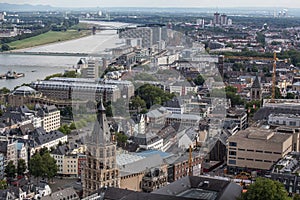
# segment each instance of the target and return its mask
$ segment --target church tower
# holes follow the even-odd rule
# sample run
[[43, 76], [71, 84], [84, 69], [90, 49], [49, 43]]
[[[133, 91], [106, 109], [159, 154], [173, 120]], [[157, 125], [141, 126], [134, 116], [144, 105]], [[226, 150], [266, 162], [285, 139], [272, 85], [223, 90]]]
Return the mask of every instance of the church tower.
[[251, 97], [251, 100], [261, 100], [262, 98], [262, 92], [261, 85], [259, 81], [258, 77], [257, 75], [252, 85], [250, 92], [251, 94], [250, 93]]
[[110, 131], [108, 125], [104, 107], [101, 101], [97, 110], [97, 120], [95, 123], [92, 133], [87, 135], [86, 140], [87, 149], [86, 154], [87, 158], [86, 163], [83, 174], [83, 195], [84, 197], [92, 193], [105, 186], [116, 187], [120, 187], [120, 180], [119, 173], [116, 162], [116, 146], [111, 137]]

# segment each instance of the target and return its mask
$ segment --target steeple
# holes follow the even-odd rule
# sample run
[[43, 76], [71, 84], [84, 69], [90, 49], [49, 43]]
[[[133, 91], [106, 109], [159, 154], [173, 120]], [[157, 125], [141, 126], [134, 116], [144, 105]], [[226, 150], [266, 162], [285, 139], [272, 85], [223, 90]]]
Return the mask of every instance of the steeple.
[[262, 91], [260, 82], [257, 75], [256, 76], [256, 77], [254, 81], [250, 90], [250, 94], [251, 100], [261, 100], [262, 96]]
[[88, 143], [91, 144], [98, 146], [104, 146], [110, 144], [111, 144], [111, 136], [105, 112], [105, 107], [103, 106], [102, 99], [99, 103], [97, 110], [97, 119], [94, 125], [94, 128], [89, 138], [88, 136]]
[[253, 83], [251, 88], [254, 88], [261, 89], [261, 85], [257, 75], [256, 76], [256, 77]]

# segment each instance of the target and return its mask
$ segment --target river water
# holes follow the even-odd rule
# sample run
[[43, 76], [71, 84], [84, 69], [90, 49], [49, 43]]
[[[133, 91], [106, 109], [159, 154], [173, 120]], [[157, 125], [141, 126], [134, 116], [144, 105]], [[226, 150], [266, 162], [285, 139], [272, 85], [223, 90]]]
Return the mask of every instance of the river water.
[[[41, 80], [52, 74], [61, 73], [72, 68], [76, 64], [80, 57], [74, 56], [62, 56], [28, 55], [4, 54], [0, 54], [0, 74], [4, 74], [9, 70], [18, 72], [19, 73], [25, 73], [25, 77], [10, 80], [0, 79], [0, 88], [5, 87], [12, 89], [24, 83], [31, 83], [32, 81]], [[54, 53], [103, 53], [107, 49], [122, 45], [124, 44], [122, 40], [118, 39], [117, 32], [114, 30], [106, 30], [94, 35], [69, 41], [62, 42], [24, 49], [18, 50], [18, 52], [31, 52]], [[110, 26], [120, 27], [126, 25], [125, 23], [105, 22], [87, 22], [92, 23]]]

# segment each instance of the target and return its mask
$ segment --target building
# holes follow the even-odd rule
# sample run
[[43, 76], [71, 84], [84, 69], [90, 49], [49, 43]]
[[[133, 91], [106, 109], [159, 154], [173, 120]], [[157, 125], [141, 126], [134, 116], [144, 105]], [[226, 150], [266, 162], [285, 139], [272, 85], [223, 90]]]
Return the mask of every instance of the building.
[[105, 186], [110, 187], [120, 187], [120, 182], [119, 171], [117, 167], [116, 158], [116, 144], [112, 140], [105, 113], [105, 109], [101, 101], [100, 102], [97, 115], [97, 120], [93, 129], [92, 133], [88, 134], [86, 138], [87, 151], [86, 152], [87, 157], [86, 164], [85, 168], [83, 172], [83, 183], [82, 181], [83, 189], [83, 196], [87, 196], [92, 193]]
[[78, 145], [73, 143], [66, 145], [66, 144], [58, 146], [57, 148], [52, 151], [50, 155], [55, 159], [58, 167], [58, 171], [57, 173], [62, 176], [75, 177], [80, 177], [81, 173], [84, 168], [84, 164], [86, 160], [86, 156], [80, 152], [85, 149], [81, 147], [83, 146], [78, 147]]
[[189, 127], [198, 126], [201, 119], [201, 117], [197, 115], [187, 114], [172, 114], [166, 117], [166, 125], [171, 125], [180, 124], [178, 125]]
[[161, 107], [158, 109], [152, 110], [150, 111], [146, 114], [148, 121], [150, 127], [160, 127], [164, 126], [166, 121], [166, 117], [172, 113], [166, 109], [167, 108]]
[[42, 128], [37, 128], [32, 132], [30, 137], [33, 139], [36, 145], [32, 150], [31, 152], [31, 156], [35, 151], [45, 147], [46, 148], [50, 151], [51, 147], [55, 147], [60, 143], [64, 143], [68, 141], [67, 139], [67, 135], [65, 135], [59, 131], [53, 131], [47, 132]]
[[44, 200], [80, 200], [79, 196], [78, 195], [75, 190], [71, 187], [67, 188], [66, 188], [52, 193], [52, 194], [45, 196], [44, 196], [39, 199]]
[[189, 83], [185, 81], [181, 82], [177, 82], [171, 85], [170, 86], [170, 93], [174, 93], [180, 96], [188, 95], [192, 95], [197, 93], [198, 89], [198, 87], [196, 86], [192, 86], [191, 83]]
[[228, 24], [228, 19], [226, 14], [222, 14], [220, 18], [220, 24], [223, 26]]
[[281, 159], [276, 163], [272, 169], [271, 175], [271, 179], [281, 182], [289, 193], [293, 193], [300, 194], [300, 184], [299, 169], [300, 165], [299, 163], [300, 159], [300, 155], [299, 152], [291, 152], [291, 153], [287, 155]]
[[217, 11], [215, 14], [214, 12], [213, 24], [216, 25], [220, 25], [221, 20], [220, 19], [220, 15]]
[[106, 101], [115, 101], [121, 97], [120, 89], [115, 85], [110, 85], [98, 84], [94, 82], [88, 83], [76, 82], [57, 81], [51, 80], [49, 81], [38, 81], [31, 83], [31, 86], [48, 98], [52, 99], [65, 100], [85, 100], [93, 98], [95, 100], [99, 101], [102, 97]]
[[3, 179], [4, 177], [5, 163], [5, 158], [3, 153], [0, 153], [0, 179]]
[[138, 200], [142, 199], [153, 200], [188, 200], [192, 199], [211, 200], [228, 200], [237, 199], [241, 195], [242, 191], [242, 187], [239, 185], [230, 181], [216, 178], [208, 177], [200, 176], [202, 177], [193, 176], [189, 176], [191, 177], [186, 177], [150, 193], [138, 192], [124, 189], [114, 188], [104, 188], [96, 192], [88, 198], [83, 199], [86, 200], [100, 200], [100, 198], [106, 200], [117, 200], [121, 199], [126, 200]]
[[128, 29], [124, 31], [120, 31], [119, 33], [119, 37], [122, 38], [141, 38], [142, 40], [142, 47], [145, 48], [150, 48], [153, 44], [153, 30], [151, 28], [147, 27], [140, 27], [138, 28], [132, 29]]
[[292, 151], [293, 140], [293, 135], [291, 134], [277, 133], [273, 130], [260, 128], [256, 127], [250, 127], [245, 130], [240, 131], [228, 139], [228, 145], [227, 164], [230, 172], [237, 171], [242, 171], [246, 169], [263, 170], [269, 170], [273, 164], [277, 162], [277, 160], [281, 158], [287, 154]]
[[261, 85], [259, 81], [258, 77], [257, 75], [252, 85], [250, 90], [251, 100], [261, 100], [262, 96], [262, 90]]
[[[157, 177], [158, 175], [154, 173], [152, 176], [147, 173], [155, 171], [153, 169], [159, 169], [160, 173], [166, 175], [167, 173], [167, 166], [164, 162], [160, 152], [151, 151], [151, 152], [147, 151], [143, 151], [143, 152], [135, 154], [136, 153], [129, 154], [124, 153], [118, 154], [117, 159], [118, 166], [120, 170], [120, 175], [121, 179], [120, 184], [120, 188], [137, 191], [148, 190], [154, 190], [154, 186], [158, 184], [166, 184], [167, 179], [161, 181], [160, 177]], [[150, 182], [156, 181], [158, 178], [160, 181], [159, 183], [151, 184]], [[151, 155], [146, 156], [147, 153]], [[147, 179], [143, 177], [148, 176]]]
[[268, 123], [269, 125], [278, 126], [285, 126], [296, 127], [300, 127], [300, 118], [298, 114], [270, 114], [268, 118]]
[[[164, 159], [167, 164], [168, 164], [168, 182], [173, 182], [181, 179], [189, 175], [189, 153], [184, 153], [182, 154], [177, 154], [170, 157]], [[192, 173], [195, 177], [200, 175], [202, 159], [199, 153], [193, 152], [191, 166], [192, 164]]]
[[87, 64], [86, 64], [82, 61], [81, 67], [82, 65], [81, 72], [81, 76], [84, 78], [88, 78], [95, 79], [99, 78], [99, 62], [94, 58], [90, 58], [87, 60]]
[[144, 134], [138, 134], [135, 136], [133, 138], [134, 143], [138, 144], [140, 148], [145, 149], [153, 149], [162, 150], [163, 146], [163, 139], [158, 136], [155, 134], [150, 133], [146, 133]]
[[245, 110], [246, 109], [231, 108], [229, 109], [227, 109], [226, 118], [226, 120], [230, 120], [234, 122], [238, 125], [238, 130], [243, 130], [247, 128], [248, 124], [248, 119], [247, 114]]
[[143, 178], [141, 183], [143, 192], [152, 192], [167, 185], [167, 172], [162, 170], [159, 168], [153, 168], [148, 170]]
[[183, 199], [193, 199], [197, 197], [196, 199], [204, 199], [215, 200], [219, 199], [222, 200], [226, 200], [235, 199], [240, 196], [242, 191], [242, 187], [232, 182], [225, 180], [215, 178], [200, 176], [187, 176], [164, 187], [153, 192], [151, 194], [170, 195], [177, 197], [181, 197]]
[[35, 107], [35, 111], [37, 111], [37, 115], [42, 119], [42, 126], [45, 130], [47, 132], [56, 130], [61, 126], [60, 122], [61, 122], [60, 116], [60, 112], [55, 105], [44, 105], [40, 106], [38, 103]]

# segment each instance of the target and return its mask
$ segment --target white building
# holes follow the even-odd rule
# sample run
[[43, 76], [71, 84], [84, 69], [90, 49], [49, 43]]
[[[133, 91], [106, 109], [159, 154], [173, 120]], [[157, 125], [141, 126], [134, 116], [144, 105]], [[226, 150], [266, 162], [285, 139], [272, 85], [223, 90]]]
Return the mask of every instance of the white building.
[[296, 127], [300, 127], [300, 116], [297, 114], [270, 114], [268, 120], [268, 124], [273, 125], [275, 125], [280, 126], [280, 125]]

